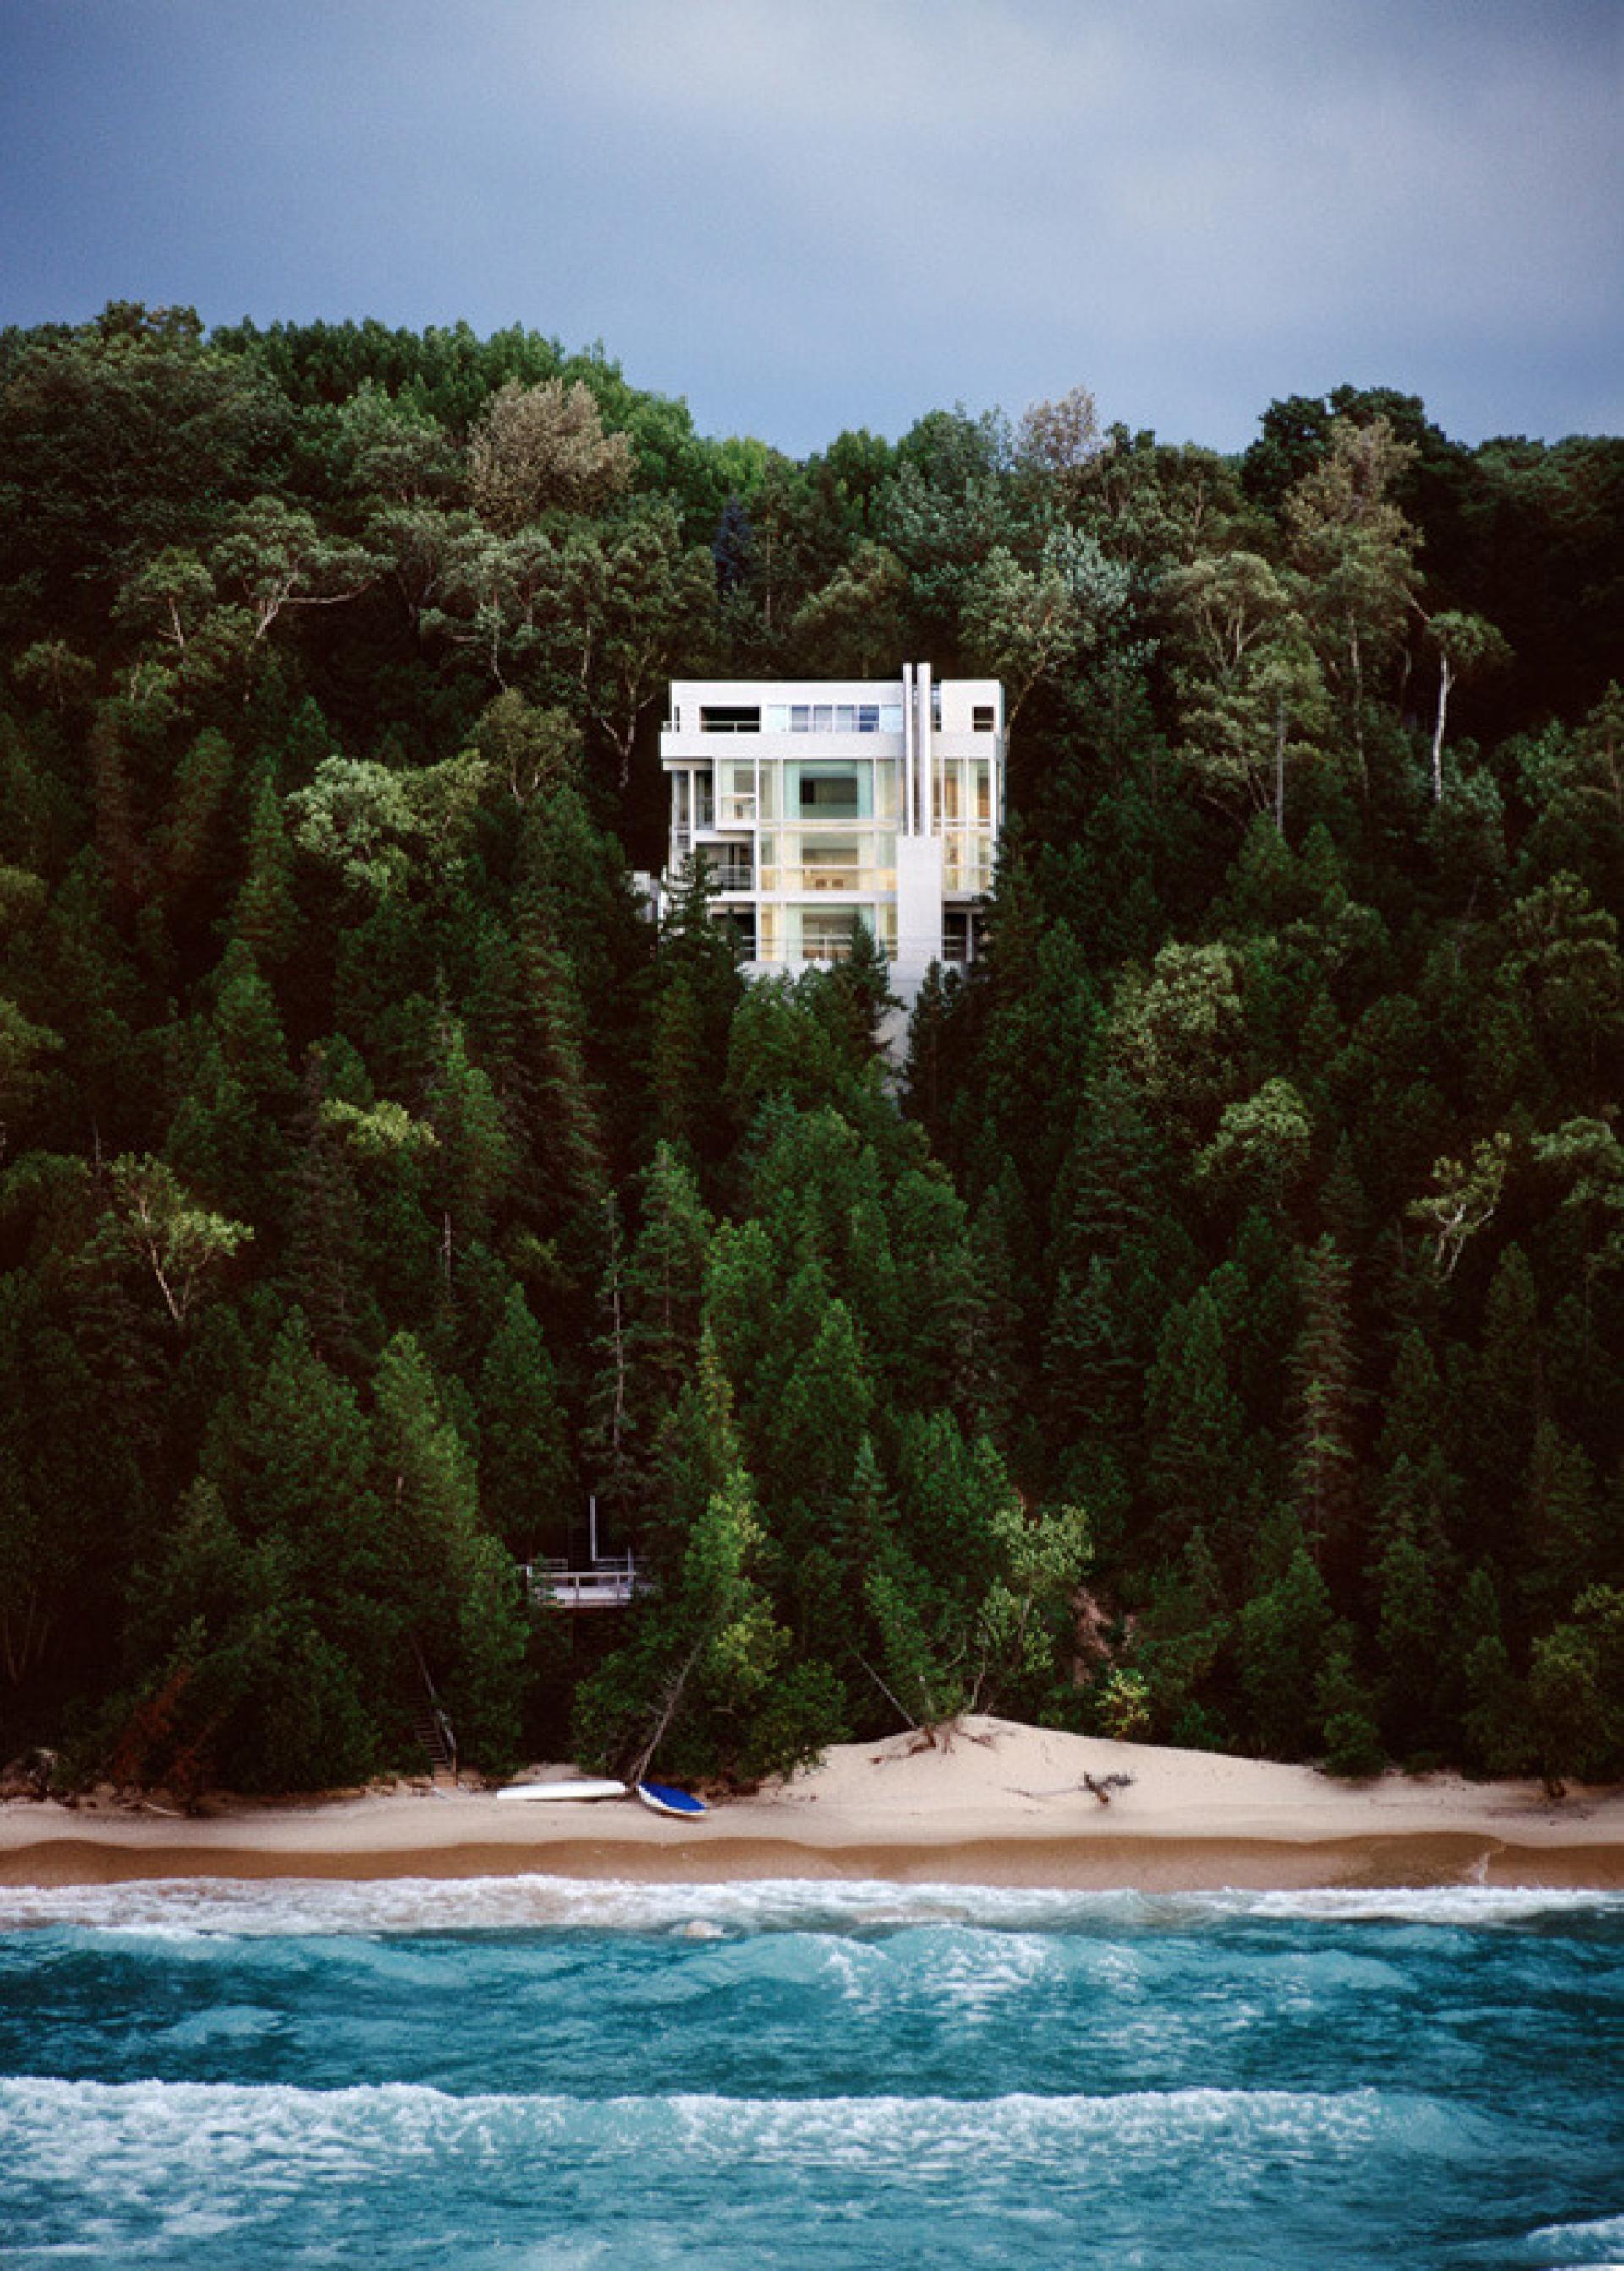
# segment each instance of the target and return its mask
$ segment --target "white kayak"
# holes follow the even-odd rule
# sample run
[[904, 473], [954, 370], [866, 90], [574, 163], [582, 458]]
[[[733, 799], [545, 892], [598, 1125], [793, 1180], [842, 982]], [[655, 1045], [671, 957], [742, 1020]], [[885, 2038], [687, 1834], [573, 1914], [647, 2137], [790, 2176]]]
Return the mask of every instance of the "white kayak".
[[626, 1796], [627, 1785], [619, 1780], [576, 1778], [571, 1780], [543, 1781], [514, 1783], [496, 1791], [495, 1797], [503, 1801], [543, 1802], [570, 1800], [598, 1800]]

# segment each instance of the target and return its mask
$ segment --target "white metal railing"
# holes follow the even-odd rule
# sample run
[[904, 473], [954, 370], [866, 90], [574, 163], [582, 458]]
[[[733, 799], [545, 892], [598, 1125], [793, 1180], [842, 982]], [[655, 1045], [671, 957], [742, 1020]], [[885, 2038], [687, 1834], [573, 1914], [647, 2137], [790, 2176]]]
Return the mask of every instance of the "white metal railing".
[[597, 1561], [588, 1569], [571, 1569], [566, 1560], [546, 1560], [524, 1566], [529, 1597], [571, 1609], [611, 1608], [627, 1605], [634, 1597], [637, 1581], [634, 1558], [630, 1554]]

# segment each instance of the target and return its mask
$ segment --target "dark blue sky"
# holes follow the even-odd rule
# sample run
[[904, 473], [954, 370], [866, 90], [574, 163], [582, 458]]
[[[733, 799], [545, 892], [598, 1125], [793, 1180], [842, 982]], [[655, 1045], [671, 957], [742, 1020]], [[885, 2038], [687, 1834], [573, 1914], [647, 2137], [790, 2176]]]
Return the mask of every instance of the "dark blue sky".
[[207, 319], [374, 316], [391, 324], [525, 322], [578, 346], [600, 338], [637, 383], [685, 395], [705, 431], [751, 431], [799, 452], [854, 424], [895, 433], [940, 404], [1009, 406], [1087, 383], [1106, 418], [1235, 448], [1271, 397], [1352, 381], [1415, 391], [1461, 437], [1624, 429], [1624, 0], [0, 0], [0, 322], [85, 318], [112, 296], [195, 304]]

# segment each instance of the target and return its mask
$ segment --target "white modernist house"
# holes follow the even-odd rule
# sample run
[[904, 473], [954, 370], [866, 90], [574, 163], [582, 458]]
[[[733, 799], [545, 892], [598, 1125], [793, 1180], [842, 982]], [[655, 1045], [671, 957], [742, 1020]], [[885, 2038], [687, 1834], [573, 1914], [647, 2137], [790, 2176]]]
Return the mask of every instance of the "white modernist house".
[[860, 920], [891, 959], [893, 989], [910, 1001], [932, 960], [970, 962], [977, 950], [977, 901], [989, 890], [1002, 805], [1004, 738], [1003, 689], [995, 680], [933, 680], [929, 665], [905, 666], [898, 681], [839, 682], [674, 681], [660, 754], [672, 786], [667, 889], [702, 853], [719, 886], [715, 912], [737, 927], [747, 964], [756, 973], [786, 972], [843, 958]]

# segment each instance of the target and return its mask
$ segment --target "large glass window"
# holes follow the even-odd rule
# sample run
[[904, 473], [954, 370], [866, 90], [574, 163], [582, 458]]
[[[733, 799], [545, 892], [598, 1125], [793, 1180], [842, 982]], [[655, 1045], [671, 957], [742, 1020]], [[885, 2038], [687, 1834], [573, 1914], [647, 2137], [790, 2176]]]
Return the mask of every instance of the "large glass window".
[[825, 910], [807, 908], [790, 910], [791, 916], [798, 919], [801, 959], [819, 962], [843, 962], [850, 953], [856, 911], [844, 908]]
[[795, 777], [786, 784], [789, 808], [805, 821], [841, 821], [872, 816], [872, 770], [868, 764], [801, 762], [788, 769]]
[[802, 874], [804, 888], [818, 890], [858, 889], [860, 855], [859, 838], [853, 836], [817, 836], [808, 840], [803, 852]]
[[758, 706], [732, 706], [702, 705], [700, 711], [700, 731], [707, 733], [759, 733], [761, 726], [761, 711]]
[[860, 808], [858, 776], [854, 772], [850, 774], [803, 776], [801, 784], [800, 808], [802, 818], [838, 820], [857, 817]]

